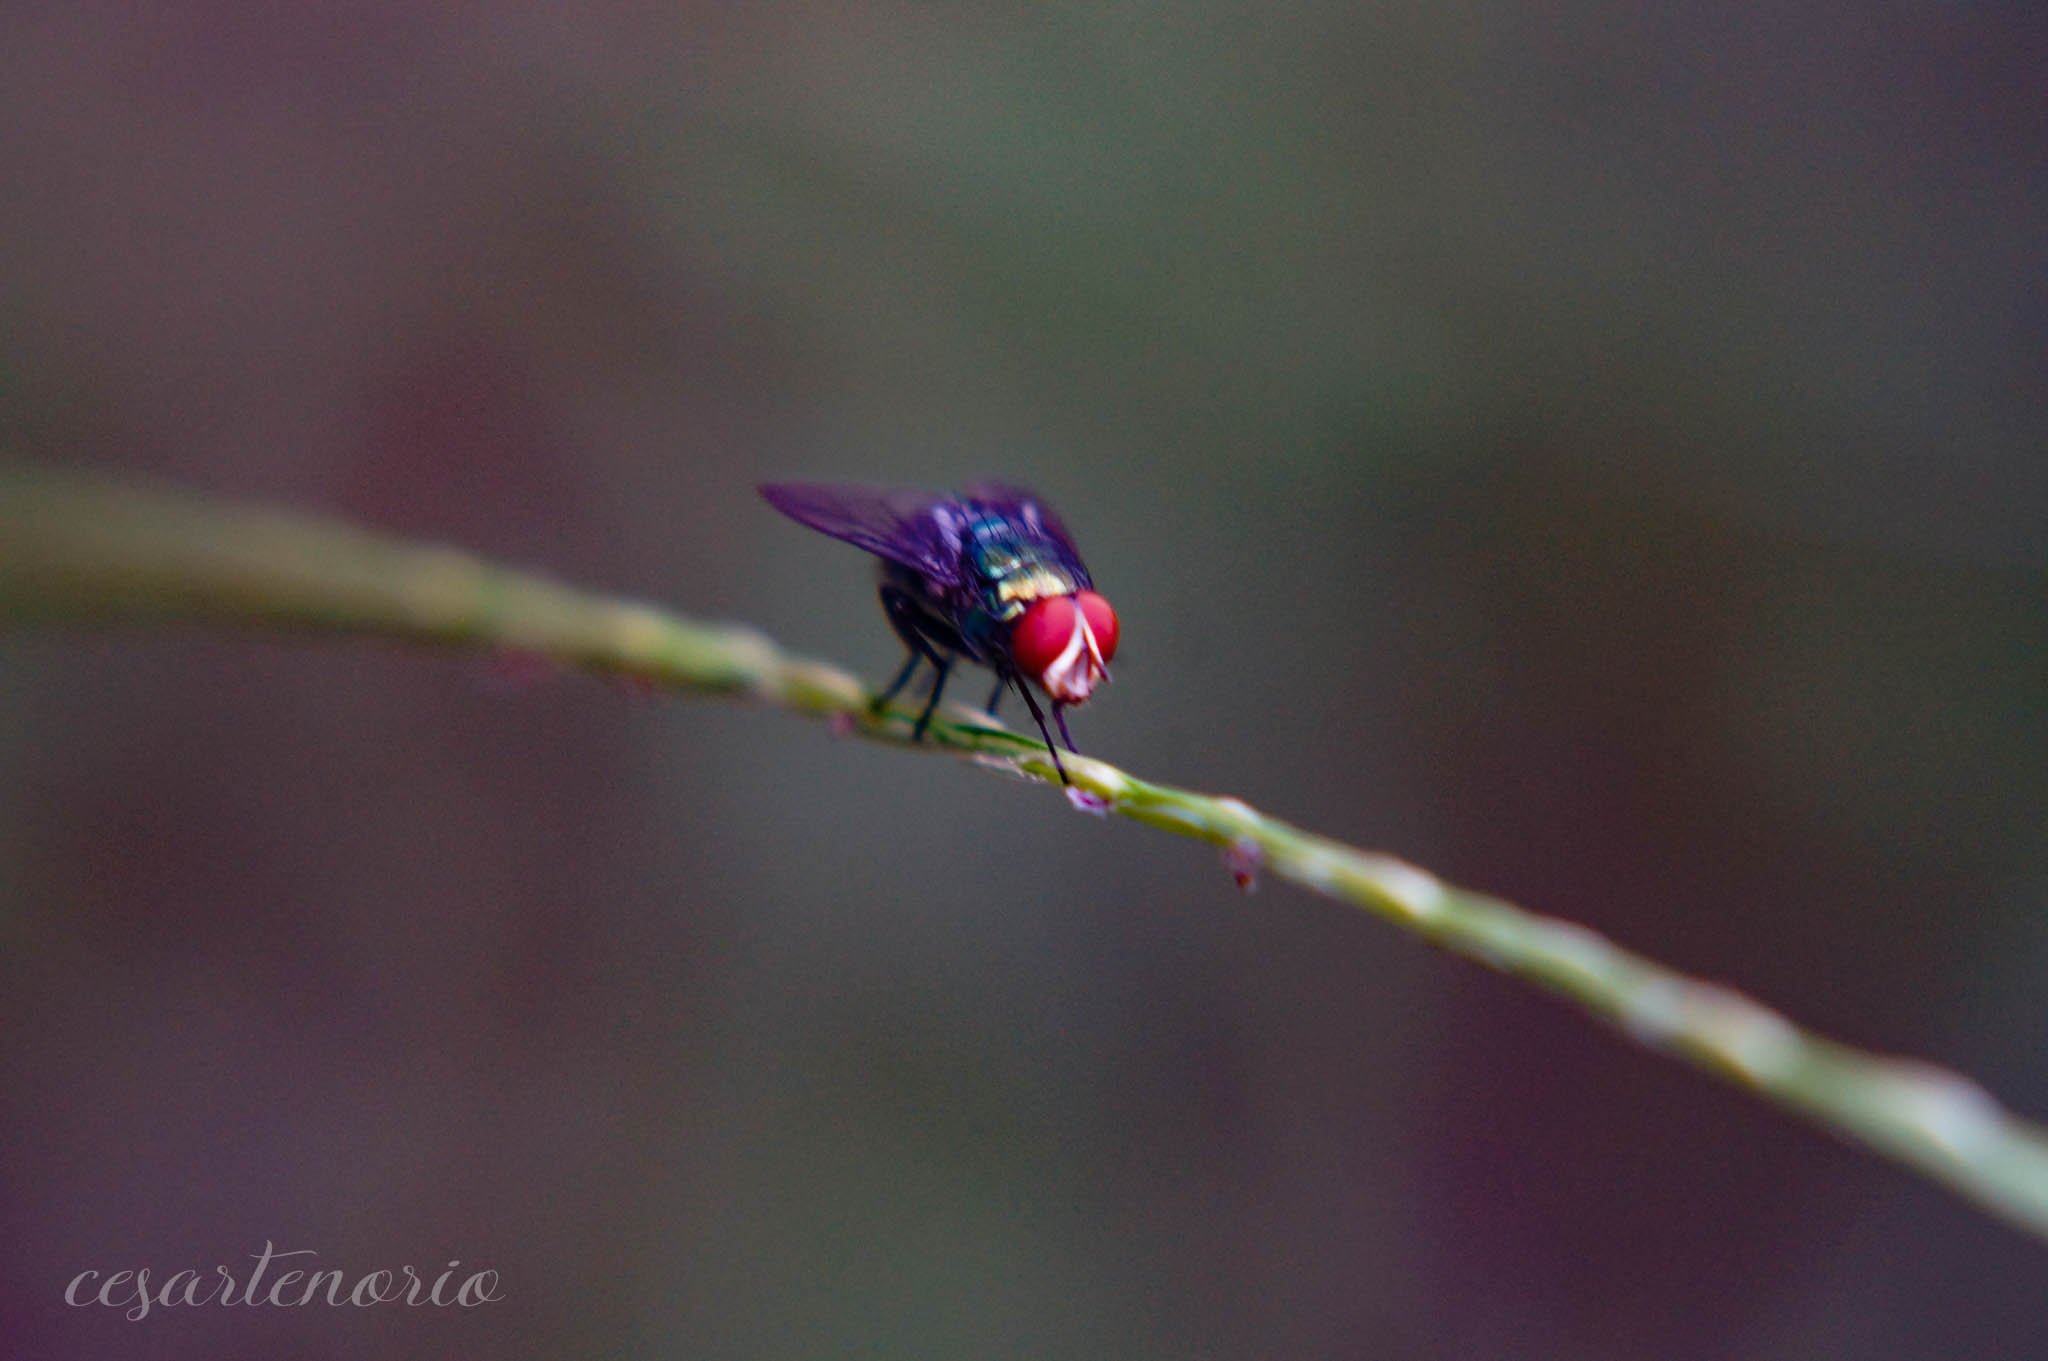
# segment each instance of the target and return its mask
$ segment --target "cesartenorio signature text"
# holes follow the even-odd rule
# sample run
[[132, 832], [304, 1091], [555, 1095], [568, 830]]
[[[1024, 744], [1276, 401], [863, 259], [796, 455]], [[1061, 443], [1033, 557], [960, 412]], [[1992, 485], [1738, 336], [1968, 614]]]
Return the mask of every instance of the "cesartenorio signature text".
[[410, 1265], [350, 1275], [340, 1268], [313, 1269], [310, 1262], [269, 1274], [272, 1266], [290, 1258], [318, 1256], [315, 1249], [278, 1250], [267, 1239], [244, 1283], [225, 1265], [216, 1265], [211, 1272], [184, 1267], [158, 1280], [146, 1266], [103, 1273], [89, 1269], [76, 1274], [64, 1291], [65, 1302], [75, 1307], [99, 1306], [124, 1310], [127, 1319], [139, 1322], [155, 1308], [210, 1305], [295, 1307], [316, 1304], [362, 1307], [384, 1304], [472, 1308], [502, 1299], [497, 1271], [483, 1268], [459, 1276], [460, 1260], [453, 1260], [431, 1281]]

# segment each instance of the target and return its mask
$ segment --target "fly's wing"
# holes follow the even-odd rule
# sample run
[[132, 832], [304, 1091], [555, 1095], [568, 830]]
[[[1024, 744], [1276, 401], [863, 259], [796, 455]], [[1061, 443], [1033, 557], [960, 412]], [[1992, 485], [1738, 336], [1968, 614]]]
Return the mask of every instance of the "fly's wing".
[[916, 489], [870, 487], [850, 484], [788, 483], [760, 485], [759, 491], [772, 506], [799, 523], [916, 570], [946, 586], [960, 585], [961, 566], [960, 517], [950, 497]]
[[1037, 494], [1011, 484], [991, 481], [974, 484], [963, 491], [963, 499], [1023, 523], [1061, 549], [1076, 567], [1080, 567], [1080, 555], [1063, 523], [1055, 512]]

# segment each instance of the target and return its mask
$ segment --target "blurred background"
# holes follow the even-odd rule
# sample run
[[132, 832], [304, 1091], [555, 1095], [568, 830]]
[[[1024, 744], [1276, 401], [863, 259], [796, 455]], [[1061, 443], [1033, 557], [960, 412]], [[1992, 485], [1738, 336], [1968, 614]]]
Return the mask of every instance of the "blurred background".
[[[2048, 215], [2047, 22], [2038, 3], [1690, 8], [1626, 4], [1158, 6], [10, 5], [0, 27], [0, 444], [6, 454], [357, 519], [771, 635], [880, 681], [900, 660], [860, 554], [775, 516], [753, 485], [793, 477], [949, 486], [996, 473], [1060, 507], [1125, 625], [1115, 682], [1073, 724], [1082, 750], [1402, 856], [1754, 994], [1843, 1040], [1956, 1066], [2036, 1120], [2048, 1110]], [[2048, 1252], [1944, 1192], [1598, 1028], [1569, 1008], [1284, 884], [1242, 897], [1214, 853], [942, 759], [832, 740], [818, 723], [387, 643], [128, 628], [0, 635], [0, 1322], [14, 1356], [1897, 1357], [2048, 1354]], [[66, 1309], [77, 1272], [246, 1266], [267, 1240], [334, 1268], [496, 1269], [504, 1300], [478, 1309]]]

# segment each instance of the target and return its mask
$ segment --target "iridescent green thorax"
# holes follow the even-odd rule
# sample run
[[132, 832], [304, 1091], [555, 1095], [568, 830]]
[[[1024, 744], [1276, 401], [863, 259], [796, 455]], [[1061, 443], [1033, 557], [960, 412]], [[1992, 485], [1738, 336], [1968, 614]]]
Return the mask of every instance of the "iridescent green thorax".
[[[1049, 597], [1072, 595], [1086, 586], [1069, 567], [1040, 553], [1038, 545], [1018, 542], [1013, 536], [999, 532], [987, 535], [976, 531], [970, 552], [978, 578], [985, 583], [983, 607], [997, 622], [1011, 623], [1034, 602]], [[977, 524], [974, 529], [981, 532], [985, 526]]]

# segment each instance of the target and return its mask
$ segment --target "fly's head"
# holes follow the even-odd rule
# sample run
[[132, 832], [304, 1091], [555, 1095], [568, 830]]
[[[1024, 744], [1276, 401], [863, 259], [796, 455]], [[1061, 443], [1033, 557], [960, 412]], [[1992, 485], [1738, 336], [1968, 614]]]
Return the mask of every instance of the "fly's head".
[[1060, 704], [1076, 705], [1087, 701], [1096, 686], [1110, 679], [1107, 664], [1115, 656], [1119, 629], [1116, 615], [1106, 599], [1091, 589], [1070, 594], [1042, 597], [1031, 604], [1011, 625], [1010, 653], [1019, 671]]

